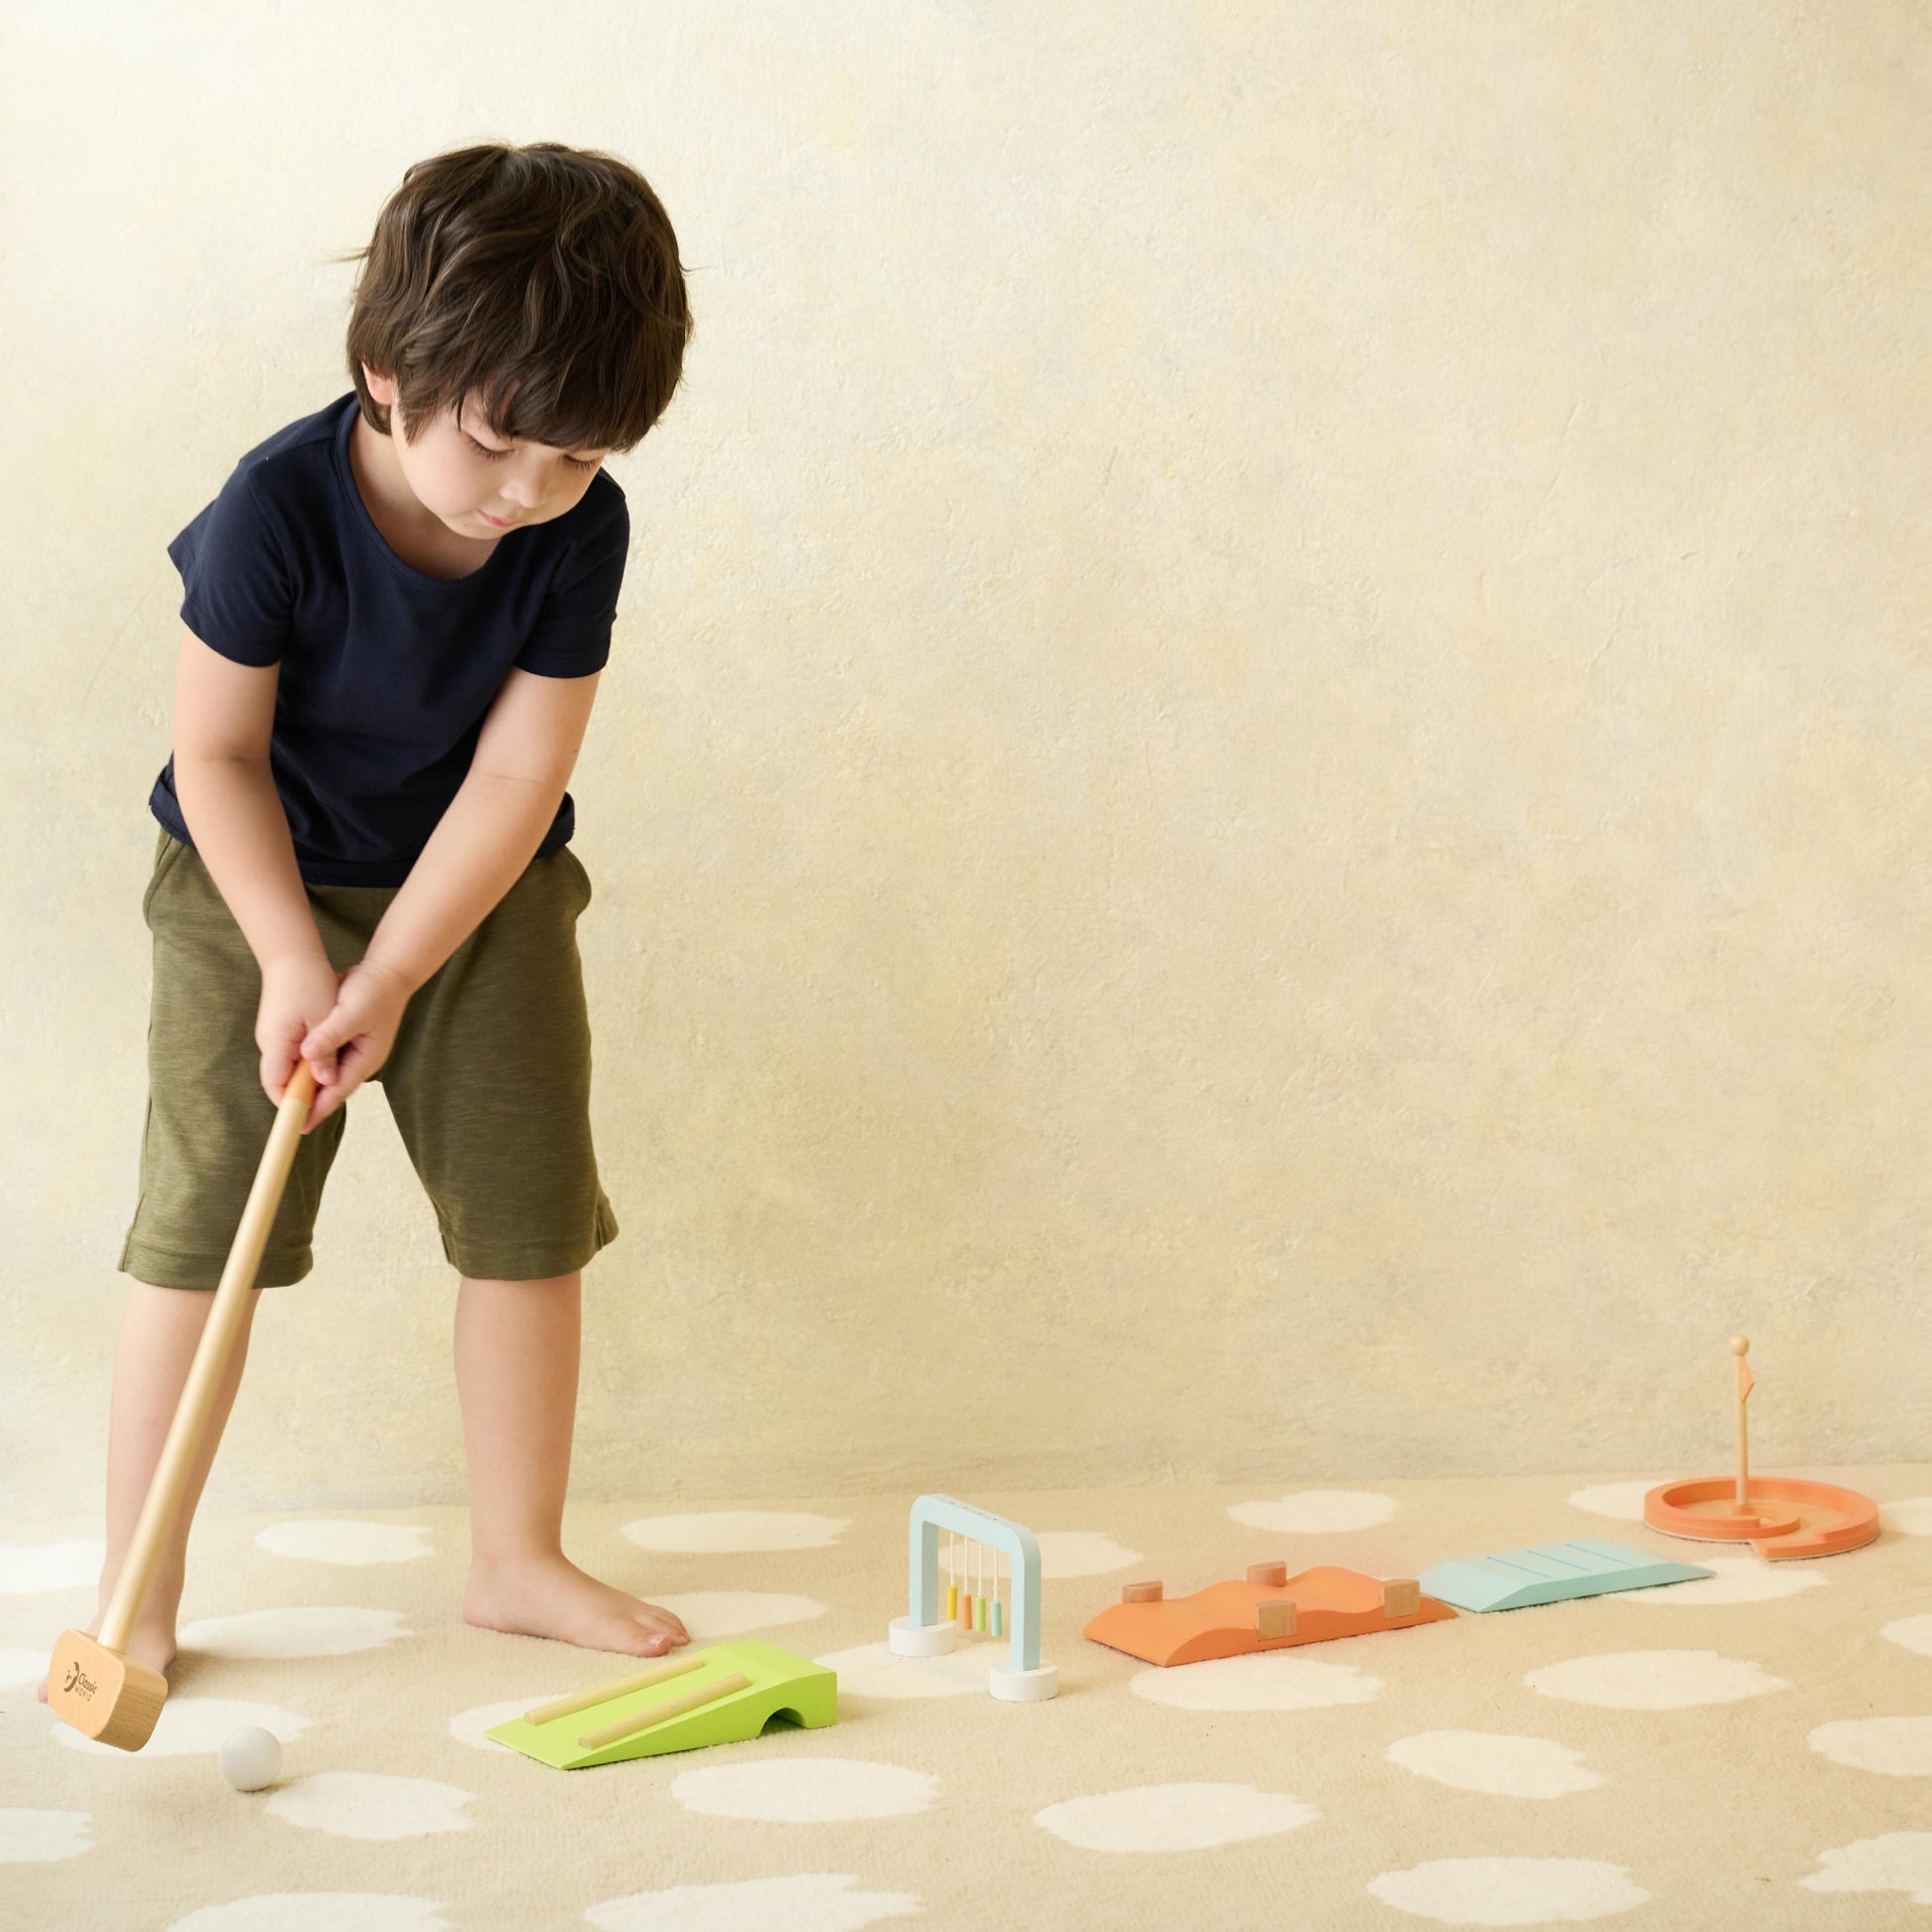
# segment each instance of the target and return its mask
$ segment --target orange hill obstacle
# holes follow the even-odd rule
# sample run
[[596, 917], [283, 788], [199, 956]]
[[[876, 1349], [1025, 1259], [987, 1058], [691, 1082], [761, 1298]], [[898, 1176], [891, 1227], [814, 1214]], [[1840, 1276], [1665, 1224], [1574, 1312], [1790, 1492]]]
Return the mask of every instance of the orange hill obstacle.
[[1341, 1568], [1320, 1566], [1290, 1577], [1284, 1562], [1249, 1565], [1245, 1579], [1215, 1584], [1184, 1597], [1166, 1600], [1159, 1581], [1128, 1585], [1121, 1601], [1100, 1612], [1084, 1627], [1086, 1637], [1156, 1665], [1168, 1666], [1260, 1652], [1453, 1618], [1454, 1609], [1422, 1593], [1415, 1580], [1384, 1581]]

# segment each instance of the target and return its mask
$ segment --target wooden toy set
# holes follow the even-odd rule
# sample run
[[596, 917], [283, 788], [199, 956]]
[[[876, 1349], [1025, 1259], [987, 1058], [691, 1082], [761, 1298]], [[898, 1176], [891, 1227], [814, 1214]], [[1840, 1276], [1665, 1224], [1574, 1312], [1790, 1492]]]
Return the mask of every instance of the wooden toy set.
[[[1158, 1666], [1177, 1666], [1453, 1619], [1458, 1610], [1484, 1612], [1676, 1583], [1713, 1574], [1591, 1537], [1441, 1562], [1416, 1579], [1383, 1580], [1331, 1565], [1289, 1574], [1286, 1562], [1252, 1564], [1244, 1576], [1169, 1600], [1160, 1581], [1135, 1583], [1085, 1626], [1087, 1638]], [[773, 1723], [812, 1729], [837, 1722], [837, 1677], [831, 1669], [759, 1641], [744, 1639], [670, 1657], [618, 1682], [540, 1706], [485, 1735], [554, 1768], [575, 1769], [758, 1737]], [[282, 1187], [310, 1093], [299, 1072], [288, 1088], [211, 1315], [158, 1468], [118, 1587], [97, 1638], [67, 1630], [56, 1647], [48, 1692], [52, 1713], [100, 1741], [137, 1751], [148, 1739], [167, 1694], [166, 1678], [125, 1657], [125, 1648], [231, 1339], [217, 1327], [247, 1290]], [[889, 1625], [889, 1649], [904, 1657], [940, 1656], [968, 1636], [1007, 1644], [1007, 1663], [989, 1670], [989, 1692], [1004, 1702], [1040, 1702], [1056, 1695], [1057, 1670], [1039, 1659], [1041, 1564], [1037, 1541], [1026, 1527], [949, 1496], [928, 1493], [914, 1500], [908, 1522], [908, 1611]], [[1878, 1533], [1876, 1503], [1859, 1492], [1812, 1480], [1749, 1476], [1745, 1403], [1754, 1385], [1742, 1336], [1734, 1338], [1736, 1475], [1660, 1484], [1645, 1494], [1644, 1521], [1664, 1533], [1705, 1541], [1747, 1542], [1759, 1557], [1776, 1560], [1831, 1555], [1869, 1543]], [[945, 1537], [945, 1585], [940, 1587], [940, 1538]]]
[[[1450, 1620], [1460, 1611], [1484, 1613], [1709, 1578], [1710, 1570], [1659, 1558], [1601, 1538], [1580, 1538], [1440, 1562], [1417, 1579], [1383, 1580], [1331, 1565], [1290, 1574], [1284, 1561], [1250, 1565], [1245, 1576], [1169, 1599], [1160, 1581], [1135, 1582], [1084, 1627], [1087, 1638], [1163, 1668]], [[774, 1717], [809, 1727], [836, 1721], [836, 1679], [831, 1671], [767, 1645], [745, 1641], [673, 1659], [618, 1684], [538, 1709], [486, 1734], [559, 1768], [574, 1768], [757, 1736]], [[893, 1652], [918, 1658], [950, 1652], [963, 1637], [988, 1637], [1009, 1644], [1008, 1663], [988, 1673], [991, 1695], [1011, 1703], [1050, 1699], [1057, 1691], [1057, 1670], [1038, 1659], [1041, 1566], [1036, 1538], [1023, 1526], [949, 1496], [928, 1493], [914, 1500], [908, 1522], [908, 1609], [888, 1628]], [[1645, 1495], [1644, 1518], [1653, 1529], [1698, 1540], [1745, 1542], [1762, 1558], [1826, 1556], [1858, 1547], [1877, 1536], [1877, 1506], [1859, 1492], [1796, 1478], [1749, 1476], [1745, 1405], [1754, 1382], [1744, 1359], [1749, 1342], [1736, 1337], [1736, 1475], [1662, 1484]], [[657, 1687], [690, 1679], [668, 1698]]]

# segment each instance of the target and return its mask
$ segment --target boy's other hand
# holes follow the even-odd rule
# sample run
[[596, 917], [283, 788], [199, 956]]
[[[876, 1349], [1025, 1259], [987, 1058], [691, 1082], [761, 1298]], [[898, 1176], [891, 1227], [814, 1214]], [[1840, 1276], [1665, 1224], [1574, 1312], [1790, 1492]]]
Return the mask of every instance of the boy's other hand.
[[[319, 948], [312, 954], [294, 954], [264, 966], [254, 1039], [261, 1051], [260, 1074], [263, 1090], [278, 1108], [287, 1082], [295, 1068], [305, 1036], [336, 1008], [342, 978]], [[321, 1071], [318, 1067], [318, 1093], [303, 1127], [305, 1134], [321, 1117], [316, 1108], [322, 1097]]]
[[319, 1088], [304, 1133], [346, 1102], [355, 1089], [384, 1063], [393, 1046], [403, 1013], [415, 988], [394, 969], [364, 958], [343, 976], [331, 1009], [299, 1041], [299, 1052], [314, 1069]]

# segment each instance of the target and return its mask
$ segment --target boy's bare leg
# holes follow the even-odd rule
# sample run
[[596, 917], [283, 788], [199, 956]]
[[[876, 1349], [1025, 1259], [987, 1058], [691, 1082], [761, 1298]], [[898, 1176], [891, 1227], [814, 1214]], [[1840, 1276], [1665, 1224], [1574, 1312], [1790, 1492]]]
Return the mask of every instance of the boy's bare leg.
[[561, 1534], [577, 1400], [581, 1326], [581, 1273], [552, 1278], [518, 1281], [462, 1278], [455, 1329], [455, 1355], [469, 1474], [472, 1558], [463, 1615], [480, 1627], [547, 1637], [597, 1649], [653, 1657], [690, 1640], [678, 1617], [587, 1575], [563, 1556]]
[[[133, 1280], [117, 1336], [110, 1402], [104, 1560], [95, 1614], [87, 1629], [96, 1633], [119, 1574], [214, 1298], [211, 1293], [160, 1287]], [[165, 1673], [176, 1656], [176, 1619], [185, 1579], [186, 1551], [193, 1517], [240, 1384], [258, 1293], [254, 1291], [248, 1305], [169, 1540], [165, 1546], [129, 1641], [129, 1655]]]

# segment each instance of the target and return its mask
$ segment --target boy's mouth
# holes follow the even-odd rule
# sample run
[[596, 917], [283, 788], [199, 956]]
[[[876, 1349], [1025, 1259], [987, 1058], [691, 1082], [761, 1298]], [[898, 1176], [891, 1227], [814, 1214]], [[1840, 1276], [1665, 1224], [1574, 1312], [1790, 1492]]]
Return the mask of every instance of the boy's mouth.
[[498, 528], [510, 528], [515, 527], [515, 520], [495, 517], [485, 512], [478, 511], [479, 515], [483, 516], [483, 520]]

